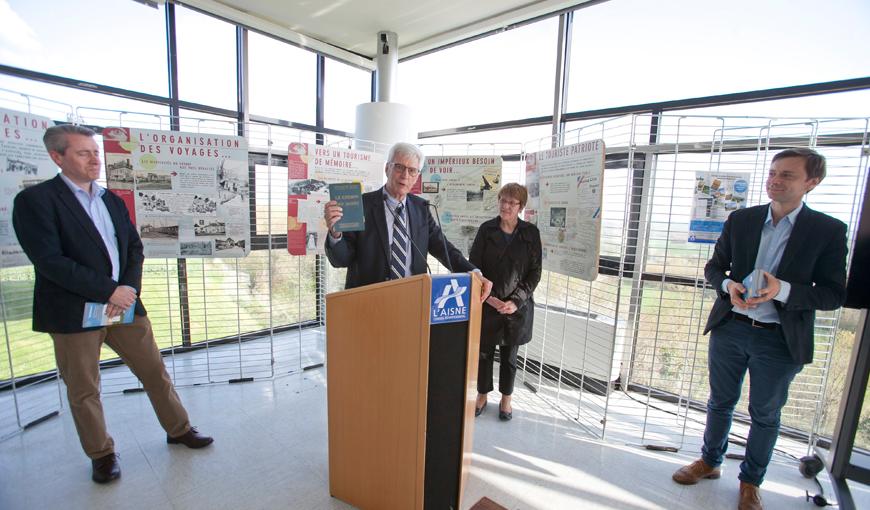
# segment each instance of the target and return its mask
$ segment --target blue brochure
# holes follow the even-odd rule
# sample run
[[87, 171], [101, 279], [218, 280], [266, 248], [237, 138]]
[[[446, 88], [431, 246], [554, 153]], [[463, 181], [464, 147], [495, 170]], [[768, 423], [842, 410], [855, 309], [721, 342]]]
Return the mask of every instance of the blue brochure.
[[123, 314], [110, 318], [106, 316], [106, 310], [107, 304], [103, 303], [90, 302], [86, 302], [84, 308], [82, 327], [86, 328], [112, 325], [117, 324], [128, 324], [133, 322], [134, 316], [135, 304], [127, 309]]
[[759, 297], [759, 291], [767, 286], [766, 278], [763, 273], [763, 269], [755, 269], [741, 282], [746, 290], [742, 297], [745, 300], [752, 298]]

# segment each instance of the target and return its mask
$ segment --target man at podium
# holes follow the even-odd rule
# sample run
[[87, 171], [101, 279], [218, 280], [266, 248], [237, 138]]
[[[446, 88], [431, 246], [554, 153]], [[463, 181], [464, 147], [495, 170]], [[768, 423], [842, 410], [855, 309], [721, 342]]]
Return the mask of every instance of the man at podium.
[[477, 271], [483, 283], [481, 302], [489, 296], [492, 285], [446, 238], [430, 212], [427, 200], [409, 193], [416, 182], [424, 162], [422, 151], [415, 144], [397, 143], [390, 148], [385, 169], [387, 183], [378, 190], [363, 194], [365, 230], [357, 232], [336, 232], [334, 226], [342, 217], [342, 208], [333, 200], [324, 206], [324, 217], [329, 230], [325, 247], [327, 257], [333, 267], [348, 267], [345, 289], [352, 288], [428, 272], [426, 254], [430, 253], [453, 272]]

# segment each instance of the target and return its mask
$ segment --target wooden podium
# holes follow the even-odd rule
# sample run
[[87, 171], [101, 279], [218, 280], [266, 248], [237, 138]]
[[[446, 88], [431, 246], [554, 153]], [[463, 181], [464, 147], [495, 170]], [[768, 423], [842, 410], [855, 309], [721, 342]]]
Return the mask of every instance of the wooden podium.
[[[356, 288], [327, 295], [327, 374], [330, 495], [364, 510], [459, 510], [472, 448], [481, 311], [479, 278], [463, 273], [448, 275], [422, 275]], [[461, 309], [464, 303], [468, 319], [443, 323], [436, 322]], [[464, 288], [466, 297], [455, 295]], [[433, 297], [433, 288], [440, 289]]]

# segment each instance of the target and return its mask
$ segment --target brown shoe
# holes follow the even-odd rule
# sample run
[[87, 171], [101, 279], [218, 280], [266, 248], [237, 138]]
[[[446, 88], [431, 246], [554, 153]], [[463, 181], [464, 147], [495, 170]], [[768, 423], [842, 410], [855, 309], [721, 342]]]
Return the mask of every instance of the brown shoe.
[[696, 484], [700, 479], [718, 479], [721, 475], [721, 469], [718, 467], [711, 467], [700, 458], [690, 464], [680, 468], [672, 475], [672, 479], [679, 484], [688, 485]]
[[199, 433], [195, 427], [191, 427], [186, 433], [181, 436], [173, 438], [167, 435], [167, 444], [183, 444], [189, 448], [196, 449], [202, 448], [209, 445], [213, 442], [213, 438]]
[[760, 488], [755, 485], [741, 481], [740, 484], [740, 497], [738, 506], [738, 510], [763, 510], [762, 500], [760, 494]]
[[120, 477], [121, 472], [117, 454], [113, 453], [108, 454], [108, 455], [92, 460], [92, 480], [97, 483], [104, 484], [116, 479]]

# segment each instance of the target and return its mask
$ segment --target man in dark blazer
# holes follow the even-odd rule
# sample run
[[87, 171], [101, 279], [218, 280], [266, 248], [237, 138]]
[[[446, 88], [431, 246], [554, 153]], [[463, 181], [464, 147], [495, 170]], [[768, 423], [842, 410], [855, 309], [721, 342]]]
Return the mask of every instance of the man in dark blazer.
[[419, 148], [413, 144], [399, 143], [391, 147], [385, 167], [387, 181], [383, 188], [362, 195], [365, 220], [365, 231], [338, 233], [333, 228], [342, 216], [341, 207], [333, 200], [324, 206], [324, 215], [329, 231], [325, 247], [327, 258], [334, 267], [347, 267], [346, 289], [427, 272], [426, 254], [430, 253], [454, 272], [476, 271], [483, 282], [481, 302], [489, 296], [492, 285], [444, 236], [431, 213], [426, 200], [409, 193], [419, 176], [425, 158]]
[[[766, 184], [770, 204], [734, 211], [726, 222], [711, 259], [705, 266], [706, 279], [718, 293], [704, 332], [711, 332], [708, 356], [710, 391], [702, 457], [674, 473], [673, 479], [680, 484], [693, 484], [702, 479], [718, 478], [727, 446], [733, 411], [740, 397], [742, 382], [748, 369], [750, 377], [749, 409], [751, 420], [745, 458], [740, 467], [740, 510], [762, 508], [759, 488], [772, 455], [780, 424], [780, 413], [787, 400], [790, 383], [804, 365], [812, 362], [815, 310], [835, 310], [846, 301], [846, 226], [843, 222], [808, 208], [802, 198], [825, 178], [825, 158], [810, 149], [788, 149], [773, 156]], [[755, 296], [748, 296], [743, 281], [754, 269], [761, 269], [767, 284]]]
[[[20, 192], [14, 200], [13, 224], [21, 246], [35, 267], [33, 330], [50, 334], [53, 341], [58, 370], [66, 385], [70, 408], [83, 449], [92, 460], [92, 479], [99, 484], [119, 478], [120, 470], [112, 438], [107, 432], [100, 396], [99, 350], [104, 342], [116, 351], [142, 383], [170, 444], [183, 444], [191, 448], [202, 448], [213, 441], [190, 426], [187, 414], [171, 382], [154, 339], [150, 322], [140, 299], [143, 261], [143, 245], [122, 200], [95, 183], [100, 171], [100, 155], [93, 131], [79, 126], [64, 125], [48, 128], [43, 140], [51, 158], [62, 170], [56, 177]], [[106, 317], [117, 317], [134, 306], [134, 322], [93, 328], [83, 328], [85, 302], [106, 303]]]

